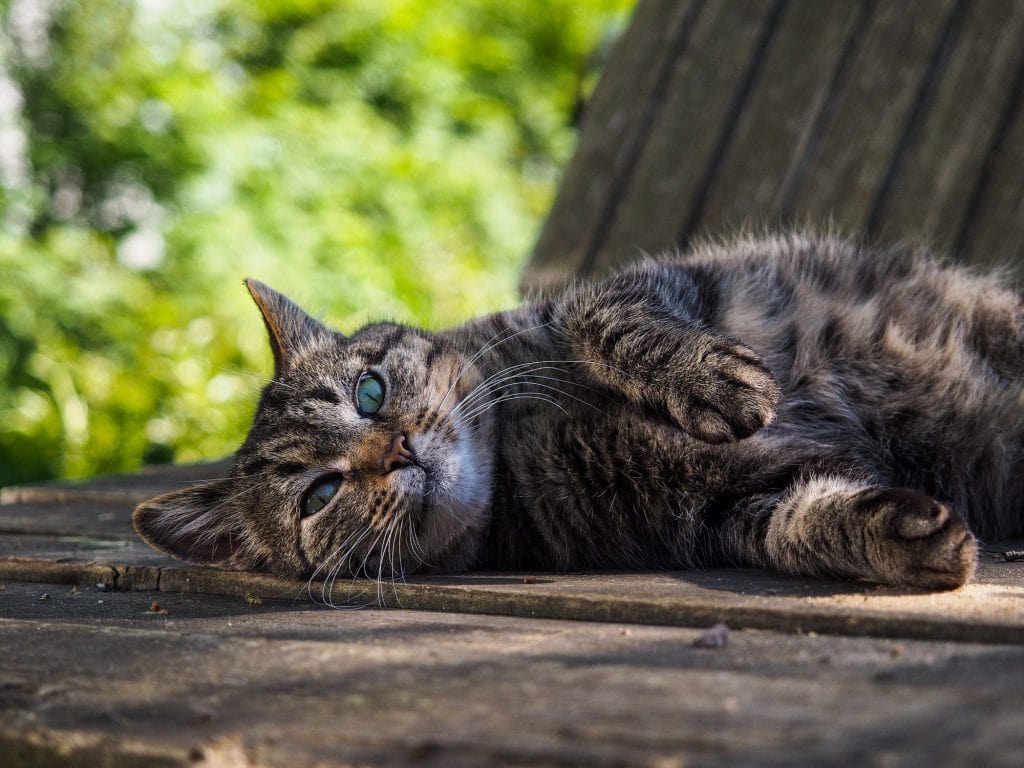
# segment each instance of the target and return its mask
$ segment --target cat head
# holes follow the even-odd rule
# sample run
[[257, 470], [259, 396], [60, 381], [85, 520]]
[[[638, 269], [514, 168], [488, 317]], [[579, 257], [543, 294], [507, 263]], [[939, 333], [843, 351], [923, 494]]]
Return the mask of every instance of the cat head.
[[157, 497], [138, 506], [132, 519], [137, 532], [152, 546], [182, 560], [228, 568], [264, 570], [287, 576], [394, 575], [421, 570], [457, 570], [471, 563], [488, 520], [492, 465], [492, 428], [487, 418], [467, 418], [455, 408], [481, 381], [480, 371], [445, 339], [420, 330], [389, 323], [369, 325], [348, 338], [324, 326], [283, 295], [254, 280], [245, 282], [266, 323], [274, 358], [275, 374], [263, 390], [250, 432], [235, 457], [230, 476]]

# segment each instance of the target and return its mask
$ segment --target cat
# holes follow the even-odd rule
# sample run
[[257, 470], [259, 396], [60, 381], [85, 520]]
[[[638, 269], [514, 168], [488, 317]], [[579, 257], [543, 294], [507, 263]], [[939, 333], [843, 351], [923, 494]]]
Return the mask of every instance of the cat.
[[1024, 304], [999, 278], [943, 263], [914, 246], [879, 250], [830, 236], [787, 234], [697, 246], [691, 252], [643, 261], [609, 277], [438, 333], [387, 323], [372, 324], [347, 337], [311, 318], [287, 297], [252, 279], [246, 283], [269, 332], [275, 367], [229, 477], [163, 495], [136, 508], [133, 525], [149, 544], [180, 559], [228, 568], [265, 570], [287, 577], [335, 579], [342, 574], [387, 578], [418, 572], [688, 568], [722, 565], [755, 566], [789, 574], [855, 579], [929, 589], [953, 589], [969, 581], [976, 566], [979, 538], [992, 539], [1024, 534]]

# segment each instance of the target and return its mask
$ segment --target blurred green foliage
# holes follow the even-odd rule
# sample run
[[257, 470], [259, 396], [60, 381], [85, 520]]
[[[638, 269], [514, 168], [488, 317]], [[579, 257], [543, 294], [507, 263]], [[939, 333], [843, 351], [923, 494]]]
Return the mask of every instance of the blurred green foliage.
[[189, 461], [228, 454], [242, 438], [270, 362], [261, 322], [240, 282], [245, 275], [259, 276], [344, 330], [384, 317], [436, 326], [515, 303], [515, 281], [575, 140], [571, 119], [580, 92], [593, 78], [587, 61], [625, 22], [630, 0], [11, 0], [0, 6], [0, 483], [132, 469], [144, 461]]

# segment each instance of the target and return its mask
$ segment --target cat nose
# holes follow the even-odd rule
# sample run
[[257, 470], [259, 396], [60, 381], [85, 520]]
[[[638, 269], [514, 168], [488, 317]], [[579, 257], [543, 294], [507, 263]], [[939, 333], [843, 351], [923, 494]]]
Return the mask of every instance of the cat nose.
[[392, 440], [389, 452], [385, 457], [383, 461], [383, 467], [385, 474], [409, 465], [414, 462], [415, 456], [409, 448], [404, 434], [399, 433], [394, 436]]

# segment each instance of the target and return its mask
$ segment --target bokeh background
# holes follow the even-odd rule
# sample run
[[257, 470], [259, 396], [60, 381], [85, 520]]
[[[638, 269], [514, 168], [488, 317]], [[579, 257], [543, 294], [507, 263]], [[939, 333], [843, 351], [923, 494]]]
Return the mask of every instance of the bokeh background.
[[262, 324], [240, 281], [257, 275], [344, 331], [383, 317], [437, 327], [517, 303], [516, 280], [574, 146], [579, 115], [609, 47], [628, 21], [632, 0], [6, 0], [0, 8], [0, 484], [132, 470], [143, 464], [223, 457], [239, 445], [271, 363]]

